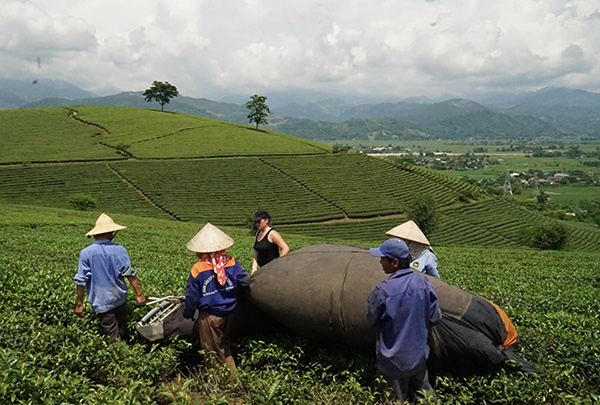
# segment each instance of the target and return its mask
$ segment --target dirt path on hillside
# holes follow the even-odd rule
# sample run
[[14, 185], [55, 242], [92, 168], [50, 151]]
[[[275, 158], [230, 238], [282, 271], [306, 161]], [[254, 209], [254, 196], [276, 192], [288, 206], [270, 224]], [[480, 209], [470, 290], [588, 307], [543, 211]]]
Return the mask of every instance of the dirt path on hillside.
[[[77, 113], [75, 110], [71, 110], [71, 112], [69, 115], [73, 120], [83, 125], [91, 127], [99, 130], [101, 132], [94, 136], [98, 138], [106, 136], [110, 134], [110, 132], [104, 128], [99, 125], [81, 120], [77, 117]], [[117, 152], [131, 160], [136, 159], [133, 155], [125, 150], [106, 143], [99, 140], [98, 143], [106, 147], [116, 150]]]

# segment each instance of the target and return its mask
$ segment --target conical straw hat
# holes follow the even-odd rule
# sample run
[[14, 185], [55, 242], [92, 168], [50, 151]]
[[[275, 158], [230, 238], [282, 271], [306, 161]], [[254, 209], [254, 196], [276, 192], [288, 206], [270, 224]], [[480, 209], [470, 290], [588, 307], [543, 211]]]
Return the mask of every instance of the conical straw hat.
[[128, 228], [125, 226], [119, 225], [115, 223], [111, 217], [103, 213], [102, 213], [97, 220], [94, 228], [88, 232], [85, 236], [89, 237], [95, 235], [117, 231], [122, 230]]
[[397, 237], [402, 239], [416, 242], [427, 245], [430, 245], [430, 243], [424, 234], [417, 225], [414, 221], [410, 220], [406, 222], [393, 228], [386, 232], [385, 234]]
[[194, 252], [203, 253], [209, 253], [224, 250], [232, 246], [234, 243], [233, 239], [212, 224], [208, 223], [186, 244], [187, 249]]

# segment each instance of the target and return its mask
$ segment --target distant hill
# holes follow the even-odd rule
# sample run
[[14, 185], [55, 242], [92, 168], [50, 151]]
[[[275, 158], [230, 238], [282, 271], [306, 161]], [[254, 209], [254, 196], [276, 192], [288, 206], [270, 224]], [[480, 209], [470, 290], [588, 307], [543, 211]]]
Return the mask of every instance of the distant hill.
[[[248, 123], [246, 116], [248, 112], [245, 107], [229, 103], [221, 103], [205, 99], [199, 99], [183, 96], [179, 96], [171, 100], [169, 104], [165, 105], [165, 110], [169, 111], [173, 111], [237, 123]], [[62, 98], [63, 99], [51, 98], [41, 100], [27, 104], [21, 107], [25, 109], [32, 108], [63, 107], [76, 105], [95, 106], [114, 106], [140, 108], [147, 109], [151, 108], [160, 109], [160, 105], [156, 102], [147, 102], [141, 92], [125, 92], [115, 95], [74, 100]]]
[[272, 127], [282, 132], [311, 139], [326, 140], [345, 140], [360, 139], [383, 140], [456, 139], [481, 138], [523, 138], [577, 136], [576, 132], [568, 128], [561, 128], [550, 122], [528, 115], [519, 115], [492, 109], [468, 100], [456, 99], [444, 102], [429, 104], [390, 103], [374, 106], [361, 106], [350, 109], [345, 113], [347, 117], [353, 117], [341, 122], [319, 122], [289, 118], [271, 119]]
[[600, 94], [577, 89], [548, 87], [535, 92], [525, 93], [514, 97], [509, 108], [514, 109], [521, 109], [531, 105], [537, 105], [551, 107], [564, 107], [600, 110]]
[[24, 81], [5, 79], [0, 79], [0, 110], [5, 109], [15, 109], [20, 108], [25, 104], [48, 98], [52, 98], [77, 99], [94, 97], [94, 94], [91, 93], [64, 81], [43, 79], [28, 81]]
[[514, 105], [507, 110], [514, 114], [527, 114], [544, 120], [565, 131], [581, 135], [600, 136], [600, 94], [575, 89], [559, 88], [546, 88], [537, 92], [524, 94], [514, 100]]
[[[337, 140], [364, 139], [397, 140], [491, 138], [583, 137], [600, 137], [600, 94], [575, 89], [557, 88], [546, 88], [535, 92], [512, 95], [488, 96], [485, 104], [465, 99], [454, 99], [438, 102], [434, 102], [425, 98], [413, 98], [395, 102], [382, 102], [355, 104], [363, 98], [348, 97], [344, 99], [329, 96], [316, 101], [307, 101], [307, 94], [298, 91], [298, 102], [286, 102], [284, 96], [276, 93], [266, 101], [273, 104], [269, 128], [307, 139], [332, 141]], [[128, 92], [102, 97], [92, 97], [86, 91], [87, 97], [77, 98], [76, 88], [63, 85], [64, 94], [57, 96], [60, 91], [30, 94], [31, 88], [42, 89], [41, 82], [35, 85], [20, 82], [20, 91], [5, 91], [0, 99], [0, 108], [36, 108], [80, 105], [95, 106], [118, 106], [159, 109], [159, 104], [145, 102], [141, 92]], [[219, 102], [206, 99], [178, 96], [165, 106], [167, 110], [243, 124], [248, 123], [243, 97], [231, 97], [236, 102]], [[41, 99], [42, 94], [48, 94], [47, 98]]]

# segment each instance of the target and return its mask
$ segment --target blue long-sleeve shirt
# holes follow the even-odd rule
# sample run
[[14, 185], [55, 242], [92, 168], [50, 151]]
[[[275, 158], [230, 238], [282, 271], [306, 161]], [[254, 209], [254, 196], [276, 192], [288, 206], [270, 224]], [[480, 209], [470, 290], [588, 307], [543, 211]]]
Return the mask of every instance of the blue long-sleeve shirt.
[[78, 264], [78, 270], [74, 278], [75, 285], [86, 286], [87, 296], [93, 310], [98, 313], [103, 313], [116, 308], [126, 302], [128, 289], [123, 276], [133, 276], [137, 274], [136, 270], [131, 268], [130, 259], [125, 248], [106, 239], [96, 240], [81, 251]]
[[213, 269], [211, 265], [201, 261], [196, 263], [192, 268], [186, 285], [184, 311], [183, 317], [187, 318], [193, 318], [196, 309], [207, 312], [213, 315], [223, 317], [233, 311], [238, 301], [238, 286], [248, 286], [250, 278], [247, 272], [239, 263], [235, 258], [231, 258], [225, 265], [226, 282], [225, 285], [220, 285], [217, 280]]
[[425, 368], [429, 352], [427, 341], [430, 324], [438, 321], [441, 317], [435, 289], [424, 276], [409, 269], [402, 269], [393, 273], [373, 290], [368, 299], [369, 304], [367, 318], [370, 324], [377, 327], [379, 331], [377, 343], [377, 368], [385, 377], [394, 379], [412, 376]]
[[420, 256], [415, 259], [410, 263], [410, 267], [423, 273], [429, 275], [438, 279], [441, 279], [437, 270], [438, 262], [437, 258], [435, 254], [431, 248], [427, 248]]

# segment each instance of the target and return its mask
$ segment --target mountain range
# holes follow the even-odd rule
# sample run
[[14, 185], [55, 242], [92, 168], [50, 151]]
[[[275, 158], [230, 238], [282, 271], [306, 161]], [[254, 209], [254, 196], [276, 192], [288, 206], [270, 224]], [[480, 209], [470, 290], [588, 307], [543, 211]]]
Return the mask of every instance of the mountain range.
[[[544, 88], [539, 91], [499, 97], [490, 96], [481, 101], [453, 98], [437, 102], [426, 98], [414, 98], [395, 101], [375, 101], [371, 103], [359, 103], [360, 99], [349, 97], [342, 99], [326, 95], [311, 100], [307, 94], [298, 95], [297, 101], [281, 93], [267, 99], [272, 114], [268, 117], [270, 129], [309, 139], [332, 141], [359, 140], [463, 139], [474, 138], [502, 139], [575, 137], [600, 138], [600, 94], [577, 89], [559, 88]], [[123, 93], [100, 97], [66, 82], [41, 80], [37, 83], [0, 79], [0, 109], [59, 107], [79, 105], [100, 106], [121, 106], [143, 108], [159, 108], [158, 103], [145, 101], [141, 91]], [[178, 96], [165, 106], [167, 110], [202, 116], [237, 123], [248, 124], [247, 111], [242, 97], [232, 97], [238, 102], [220, 102], [207, 99]]]

